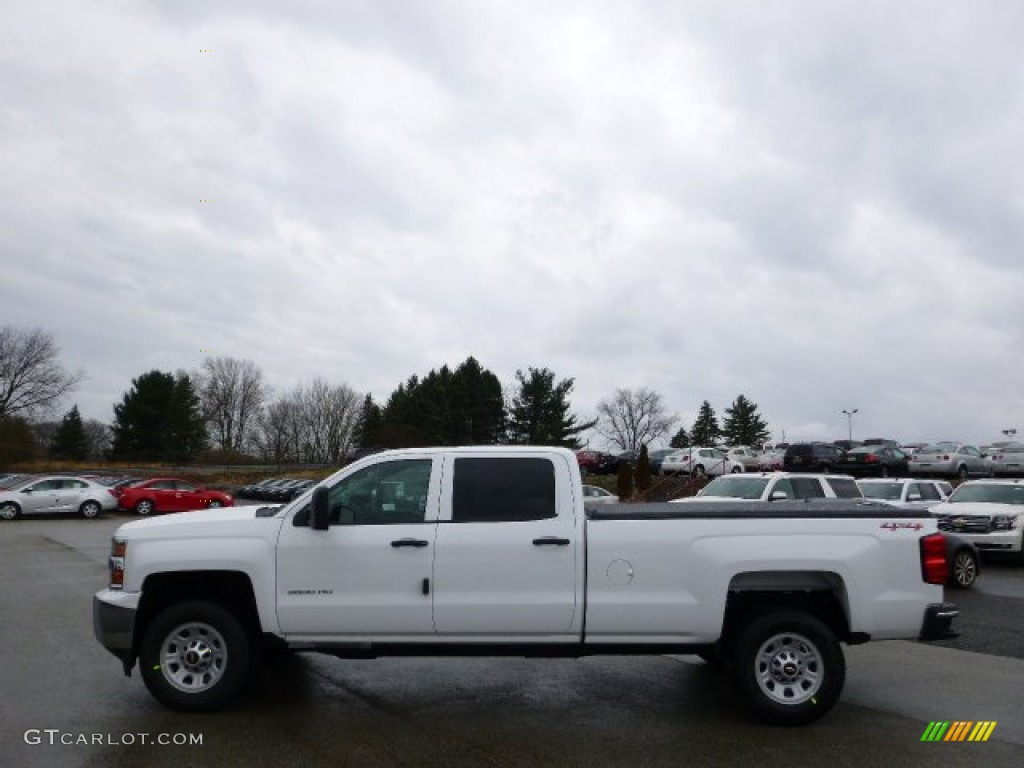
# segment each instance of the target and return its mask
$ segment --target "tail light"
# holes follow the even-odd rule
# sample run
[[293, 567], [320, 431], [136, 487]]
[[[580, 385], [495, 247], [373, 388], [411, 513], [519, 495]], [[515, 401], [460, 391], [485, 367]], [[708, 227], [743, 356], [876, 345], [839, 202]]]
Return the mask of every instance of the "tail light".
[[867, 454], [865, 458], [865, 461], [870, 463], [871, 462], [877, 462], [879, 461], [879, 457], [877, 455], [873, 454]]
[[922, 577], [926, 583], [942, 585], [947, 581], [949, 573], [949, 564], [947, 556], [947, 546], [945, 537], [941, 533], [936, 533], [920, 538], [920, 550]]

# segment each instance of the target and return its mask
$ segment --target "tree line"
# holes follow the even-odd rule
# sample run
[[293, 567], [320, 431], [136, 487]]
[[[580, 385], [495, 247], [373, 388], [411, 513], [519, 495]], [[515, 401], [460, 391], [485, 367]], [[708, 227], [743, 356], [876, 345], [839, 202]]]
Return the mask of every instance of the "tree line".
[[[53, 338], [39, 329], [23, 330], [8, 327], [0, 330], [0, 465], [31, 457], [33, 438], [52, 459], [190, 462], [202, 456], [209, 460], [228, 462], [250, 459], [278, 463], [341, 463], [358, 453], [389, 448], [440, 445], [532, 444], [581, 448], [581, 435], [592, 428], [621, 450], [635, 450], [669, 436], [679, 417], [669, 413], [660, 394], [650, 389], [619, 389], [598, 404], [596, 419], [583, 419], [571, 410], [574, 378], [561, 378], [548, 368], [519, 369], [510, 388], [472, 356], [453, 368], [446, 365], [401, 382], [382, 404], [344, 384], [317, 377], [283, 393], [273, 393], [255, 362], [222, 356], [206, 358], [196, 371], [148, 371], [136, 377], [114, 408], [114, 421], [109, 427], [93, 420], [83, 420], [76, 405], [58, 422], [39, 421], [38, 416], [50, 410], [79, 383], [83, 375], [68, 373], [59, 363]], [[672, 447], [720, 442], [755, 444], [767, 439], [768, 429], [753, 403], [741, 394], [727, 410], [721, 428], [710, 404], [705, 400], [691, 429], [679, 428], [671, 437]]]

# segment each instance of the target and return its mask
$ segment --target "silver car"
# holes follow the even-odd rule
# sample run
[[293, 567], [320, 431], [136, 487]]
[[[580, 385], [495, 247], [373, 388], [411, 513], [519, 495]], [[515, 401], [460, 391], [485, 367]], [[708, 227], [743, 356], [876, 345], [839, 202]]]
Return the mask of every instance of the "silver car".
[[941, 442], [927, 445], [916, 452], [909, 461], [909, 472], [913, 475], [931, 475], [954, 476], [962, 479], [988, 476], [991, 472], [991, 464], [976, 446], [954, 442]]
[[989, 459], [991, 472], [994, 476], [1024, 476], [1024, 443], [1010, 443], [995, 450]]
[[11, 520], [23, 515], [62, 513], [77, 513], [87, 518], [97, 518], [102, 512], [116, 510], [117, 500], [108, 488], [98, 483], [76, 477], [59, 476], [29, 477], [0, 492], [0, 519]]

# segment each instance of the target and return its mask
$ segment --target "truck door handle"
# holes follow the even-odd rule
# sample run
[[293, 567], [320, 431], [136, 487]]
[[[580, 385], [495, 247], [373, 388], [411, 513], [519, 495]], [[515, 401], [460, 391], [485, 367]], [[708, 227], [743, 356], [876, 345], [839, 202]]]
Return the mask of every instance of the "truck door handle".
[[570, 539], [551, 536], [539, 538], [533, 540], [533, 544], [536, 546], [568, 546], [570, 543]]
[[395, 540], [390, 543], [393, 548], [406, 547], [420, 548], [428, 546], [429, 541], [410, 538], [402, 538], [404, 539]]

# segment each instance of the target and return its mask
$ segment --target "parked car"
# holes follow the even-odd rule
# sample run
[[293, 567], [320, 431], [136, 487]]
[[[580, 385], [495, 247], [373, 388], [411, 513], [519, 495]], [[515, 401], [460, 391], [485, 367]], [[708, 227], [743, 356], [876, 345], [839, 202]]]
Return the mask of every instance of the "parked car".
[[750, 472], [759, 470], [759, 462], [760, 452], [748, 446], [737, 446], [728, 450], [727, 454], [729, 458], [742, 464], [745, 471]]
[[840, 457], [834, 467], [836, 471], [860, 477], [868, 476], [887, 477], [906, 476], [909, 472], [909, 457], [897, 448], [887, 445], [873, 444], [852, 448]]
[[915, 478], [879, 478], [858, 480], [858, 485], [866, 498], [885, 502], [899, 507], [928, 509], [945, 500], [952, 491], [948, 483], [931, 479]]
[[930, 507], [930, 512], [937, 517], [940, 531], [954, 533], [968, 540], [983, 552], [1006, 554], [1024, 558], [1024, 481], [1005, 479], [982, 479], [963, 482], [945, 502]]
[[576, 452], [577, 461], [583, 474], [614, 474], [618, 469], [618, 458], [612, 455], [604, 452], [586, 450]]
[[606, 503], [618, 503], [619, 497], [601, 487], [587, 484], [583, 484], [582, 489], [585, 504]]
[[990, 471], [993, 476], [1024, 476], [1024, 443], [1011, 443], [1004, 446], [989, 456]]
[[760, 454], [758, 462], [758, 471], [781, 471], [783, 467], [785, 449], [771, 450]]
[[658, 449], [649, 452], [648, 456], [649, 460], [651, 474], [656, 475], [661, 474], [661, 469], [662, 463], [665, 457], [682, 449], [670, 448]]
[[987, 476], [992, 472], [990, 463], [976, 446], [954, 442], [940, 442], [931, 444], [918, 450], [910, 460], [909, 470], [912, 475], [936, 475], [962, 478]]
[[292, 482], [290, 478], [274, 478], [258, 485], [252, 490], [251, 498], [267, 501], [275, 499], [276, 491]]
[[672, 500], [676, 502], [693, 501], [722, 501], [747, 500], [770, 501], [828, 498], [863, 498], [862, 493], [856, 481], [850, 476], [801, 473], [772, 472], [753, 475], [746, 474], [716, 477], [695, 496]]
[[315, 484], [314, 481], [306, 479], [293, 479], [286, 483], [276, 487], [269, 492], [268, 500], [283, 502], [290, 501], [303, 493], [310, 487]]
[[239, 498], [260, 498], [259, 493], [269, 485], [280, 481], [280, 478], [266, 478], [258, 482], [249, 484], [241, 487], [237, 490], [236, 495]]
[[0, 491], [0, 519], [11, 520], [26, 515], [61, 513], [77, 513], [86, 518], [97, 518], [102, 512], [115, 510], [117, 502], [110, 490], [101, 484], [78, 477], [60, 476], [34, 476], [20, 480], [7, 489]]
[[117, 499], [118, 509], [125, 511], [133, 511], [140, 515], [189, 511], [207, 508], [233, 506], [234, 502], [231, 496], [223, 492], [203, 487], [187, 481], [174, 478], [153, 478], [124, 487]]
[[661, 465], [660, 474], [674, 474], [685, 473], [694, 476], [706, 475], [711, 476], [744, 472], [743, 464], [729, 458], [726, 454], [716, 448], [700, 447], [693, 447], [676, 451], [666, 456]]
[[811, 472], [828, 473], [837, 465], [842, 453], [838, 447], [832, 444], [820, 442], [791, 443], [787, 448], [783, 460], [783, 470], [790, 472]]

